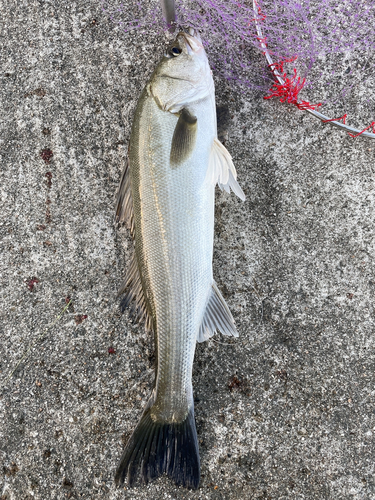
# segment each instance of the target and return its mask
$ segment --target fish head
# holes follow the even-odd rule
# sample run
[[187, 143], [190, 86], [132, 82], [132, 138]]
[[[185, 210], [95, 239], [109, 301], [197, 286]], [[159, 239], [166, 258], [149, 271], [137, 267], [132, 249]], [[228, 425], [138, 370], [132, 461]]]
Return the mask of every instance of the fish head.
[[161, 109], [173, 113], [177, 113], [183, 108], [194, 102], [204, 98], [214, 92], [214, 86], [212, 74], [202, 42], [198, 33], [191, 30], [191, 33], [180, 32], [174, 41], [168, 48], [163, 58], [155, 70], [151, 78], [149, 86], [150, 91], [158, 105]]

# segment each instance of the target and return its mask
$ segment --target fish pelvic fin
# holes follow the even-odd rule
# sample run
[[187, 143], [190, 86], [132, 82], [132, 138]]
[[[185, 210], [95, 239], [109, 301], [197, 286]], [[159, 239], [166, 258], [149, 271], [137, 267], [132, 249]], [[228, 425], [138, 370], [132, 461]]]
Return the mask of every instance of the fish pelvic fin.
[[127, 156], [126, 162], [121, 178], [116, 198], [116, 204], [115, 223], [125, 223], [127, 227], [130, 231], [133, 238], [134, 238], [134, 219], [133, 202], [132, 198], [130, 177], [129, 168], [129, 157]]
[[166, 422], [154, 421], [151, 414], [152, 407], [148, 407], [144, 412], [140, 421], [135, 429], [126, 446], [115, 474], [115, 481], [118, 486], [122, 485], [126, 479], [129, 487], [134, 485], [139, 478], [144, 484], [164, 474], [168, 476], [178, 485], [192, 489], [198, 489], [200, 478], [200, 461], [193, 406], [189, 411], [185, 419], [181, 422], [170, 423]]
[[237, 174], [230, 154], [223, 144], [221, 144], [219, 140], [215, 138], [212, 145], [207, 173], [213, 185], [218, 184], [218, 185], [222, 191], [223, 189], [229, 193], [230, 189], [243, 201], [246, 199], [245, 195], [237, 181]]
[[215, 334], [216, 330], [220, 330], [222, 334], [230, 336], [238, 337], [238, 333], [236, 329], [233, 317], [222, 295], [217, 287], [216, 283], [213, 283], [211, 293], [209, 297], [204, 316], [198, 332], [197, 342], [203, 342], [207, 340]]

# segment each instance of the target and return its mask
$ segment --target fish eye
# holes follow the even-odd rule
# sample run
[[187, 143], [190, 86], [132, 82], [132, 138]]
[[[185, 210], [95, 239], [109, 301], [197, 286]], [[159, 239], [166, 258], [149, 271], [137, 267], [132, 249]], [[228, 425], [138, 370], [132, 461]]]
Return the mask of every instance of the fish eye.
[[171, 48], [169, 52], [172, 56], [176, 57], [181, 54], [182, 50], [181, 49], [177, 47], [172, 47], [174, 48]]

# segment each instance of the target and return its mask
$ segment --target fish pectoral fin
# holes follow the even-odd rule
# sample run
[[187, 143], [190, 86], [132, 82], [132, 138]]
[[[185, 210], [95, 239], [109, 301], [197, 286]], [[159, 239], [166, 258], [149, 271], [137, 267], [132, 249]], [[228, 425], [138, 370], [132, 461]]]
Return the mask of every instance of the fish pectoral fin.
[[191, 155], [195, 146], [197, 134], [197, 117], [191, 114], [187, 108], [183, 108], [180, 113], [174, 132], [171, 145], [170, 158], [170, 163], [172, 168], [177, 167]]
[[116, 210], [115, 221], [119, 223], [125, 222], [126, 226], [130, 229], [133, 239], [134, 237], [134, 221], [133, 202], [132, 198], [131, 189], [129, 167], [129, 159], [127, 156], [126, 162], [121, 178], [120, 184], [117, 192], [116, 203]]
[[221, 144], [219, 140], [215, 138], [212, 145], [207, 175], [215, 186], [217, 183], [221, 190], [223, 189], [229, 193], [231, 188], [234, 193], [242, 200], [245, 201], [245, 195], [237, 181], [237, 174], [230, 154], [226, 148]]
[[226, 303], [215, 282], [212, 284], [212, 290], [206, 308], [202, 323], [198, 331], [197, 342], [203, 342], [207, 340], [215, 334], [217, 329], [221, 331], [222, 334], [230, 336], [238, 337], [238, 333], [236, 329], [233, 317]]

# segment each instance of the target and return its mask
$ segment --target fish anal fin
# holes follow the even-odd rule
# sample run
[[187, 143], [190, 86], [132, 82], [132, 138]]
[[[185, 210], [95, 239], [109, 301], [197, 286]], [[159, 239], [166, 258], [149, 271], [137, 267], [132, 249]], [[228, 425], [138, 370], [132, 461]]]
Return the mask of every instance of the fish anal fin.
[[133, 202], [132, 198], [130, 178], [129, 163], [129, 157], [127, 156], [126, 162], [121, 178], [116, 198], [116, 213], [115, 218], [116, 222], [121, 223], [125, 223], [127, 227], [131, 232], [133, 238], [134, 236], [134, 219]]
[[220, 188], [229, 192], [231, 188], [234, 193], [242, 200], [245, 201], [245, 195], [237, 181], [237, 174], [230, 154], [223, 144], [221, 144], [219, 140], [215, 138], [212, 145], [207, 174], [213, 185], [218, 184]]
[[[122, 312], [129, 308], [129, 316], [139, 322], [145, 321], [146, 330], [153, 330], [153, 321], [147, 301], [143, 291], [142, 282], [138, 264], [135, 252], [134, 252], [124, 280], [118, 292], [118, 295], [125, 294], [120, 303], [120, 308]], [[133, 203], [131, 189], [129, 166], [129, 156], [127, 159], [122, 175], [117, 195], [116, 210], [116, 222], [120, 223], [124, 222], [130, 230], [134, 240], [135, 233]]]
[[170, 158], [170, 163], [172, 168], [176, 168], [192, 154], [195, 146], [197, 134], [197, 118], [193, 115], [185, 108], [183, 108], [180, 113], [174, 132], [171, 145]]
[[129, 316], [135, 320], [141, 322], [145, 319], [145, 324], [146, 330], [153, 331], [153, 321], [149, 306], [143, 291], [141, 278], [135, 252], [134, 252], [129, 269], [128, 270], [125, 279], [118, 292], [118, 295], [125, 294], [121, 301], [120, 306], [122, 312], [129, 308]]
[[238, 333], [236, 329], [233, 317], [222, 295], [217, 287], [216, 283], [213, 283], [211, 293], [206, 308], [202, 323], [199, 329], [197, 339], [198, 342], [203, 342], [207, 340], [215, 334], [218, 329], [222, 334], [230, 336], [238, 337]]

